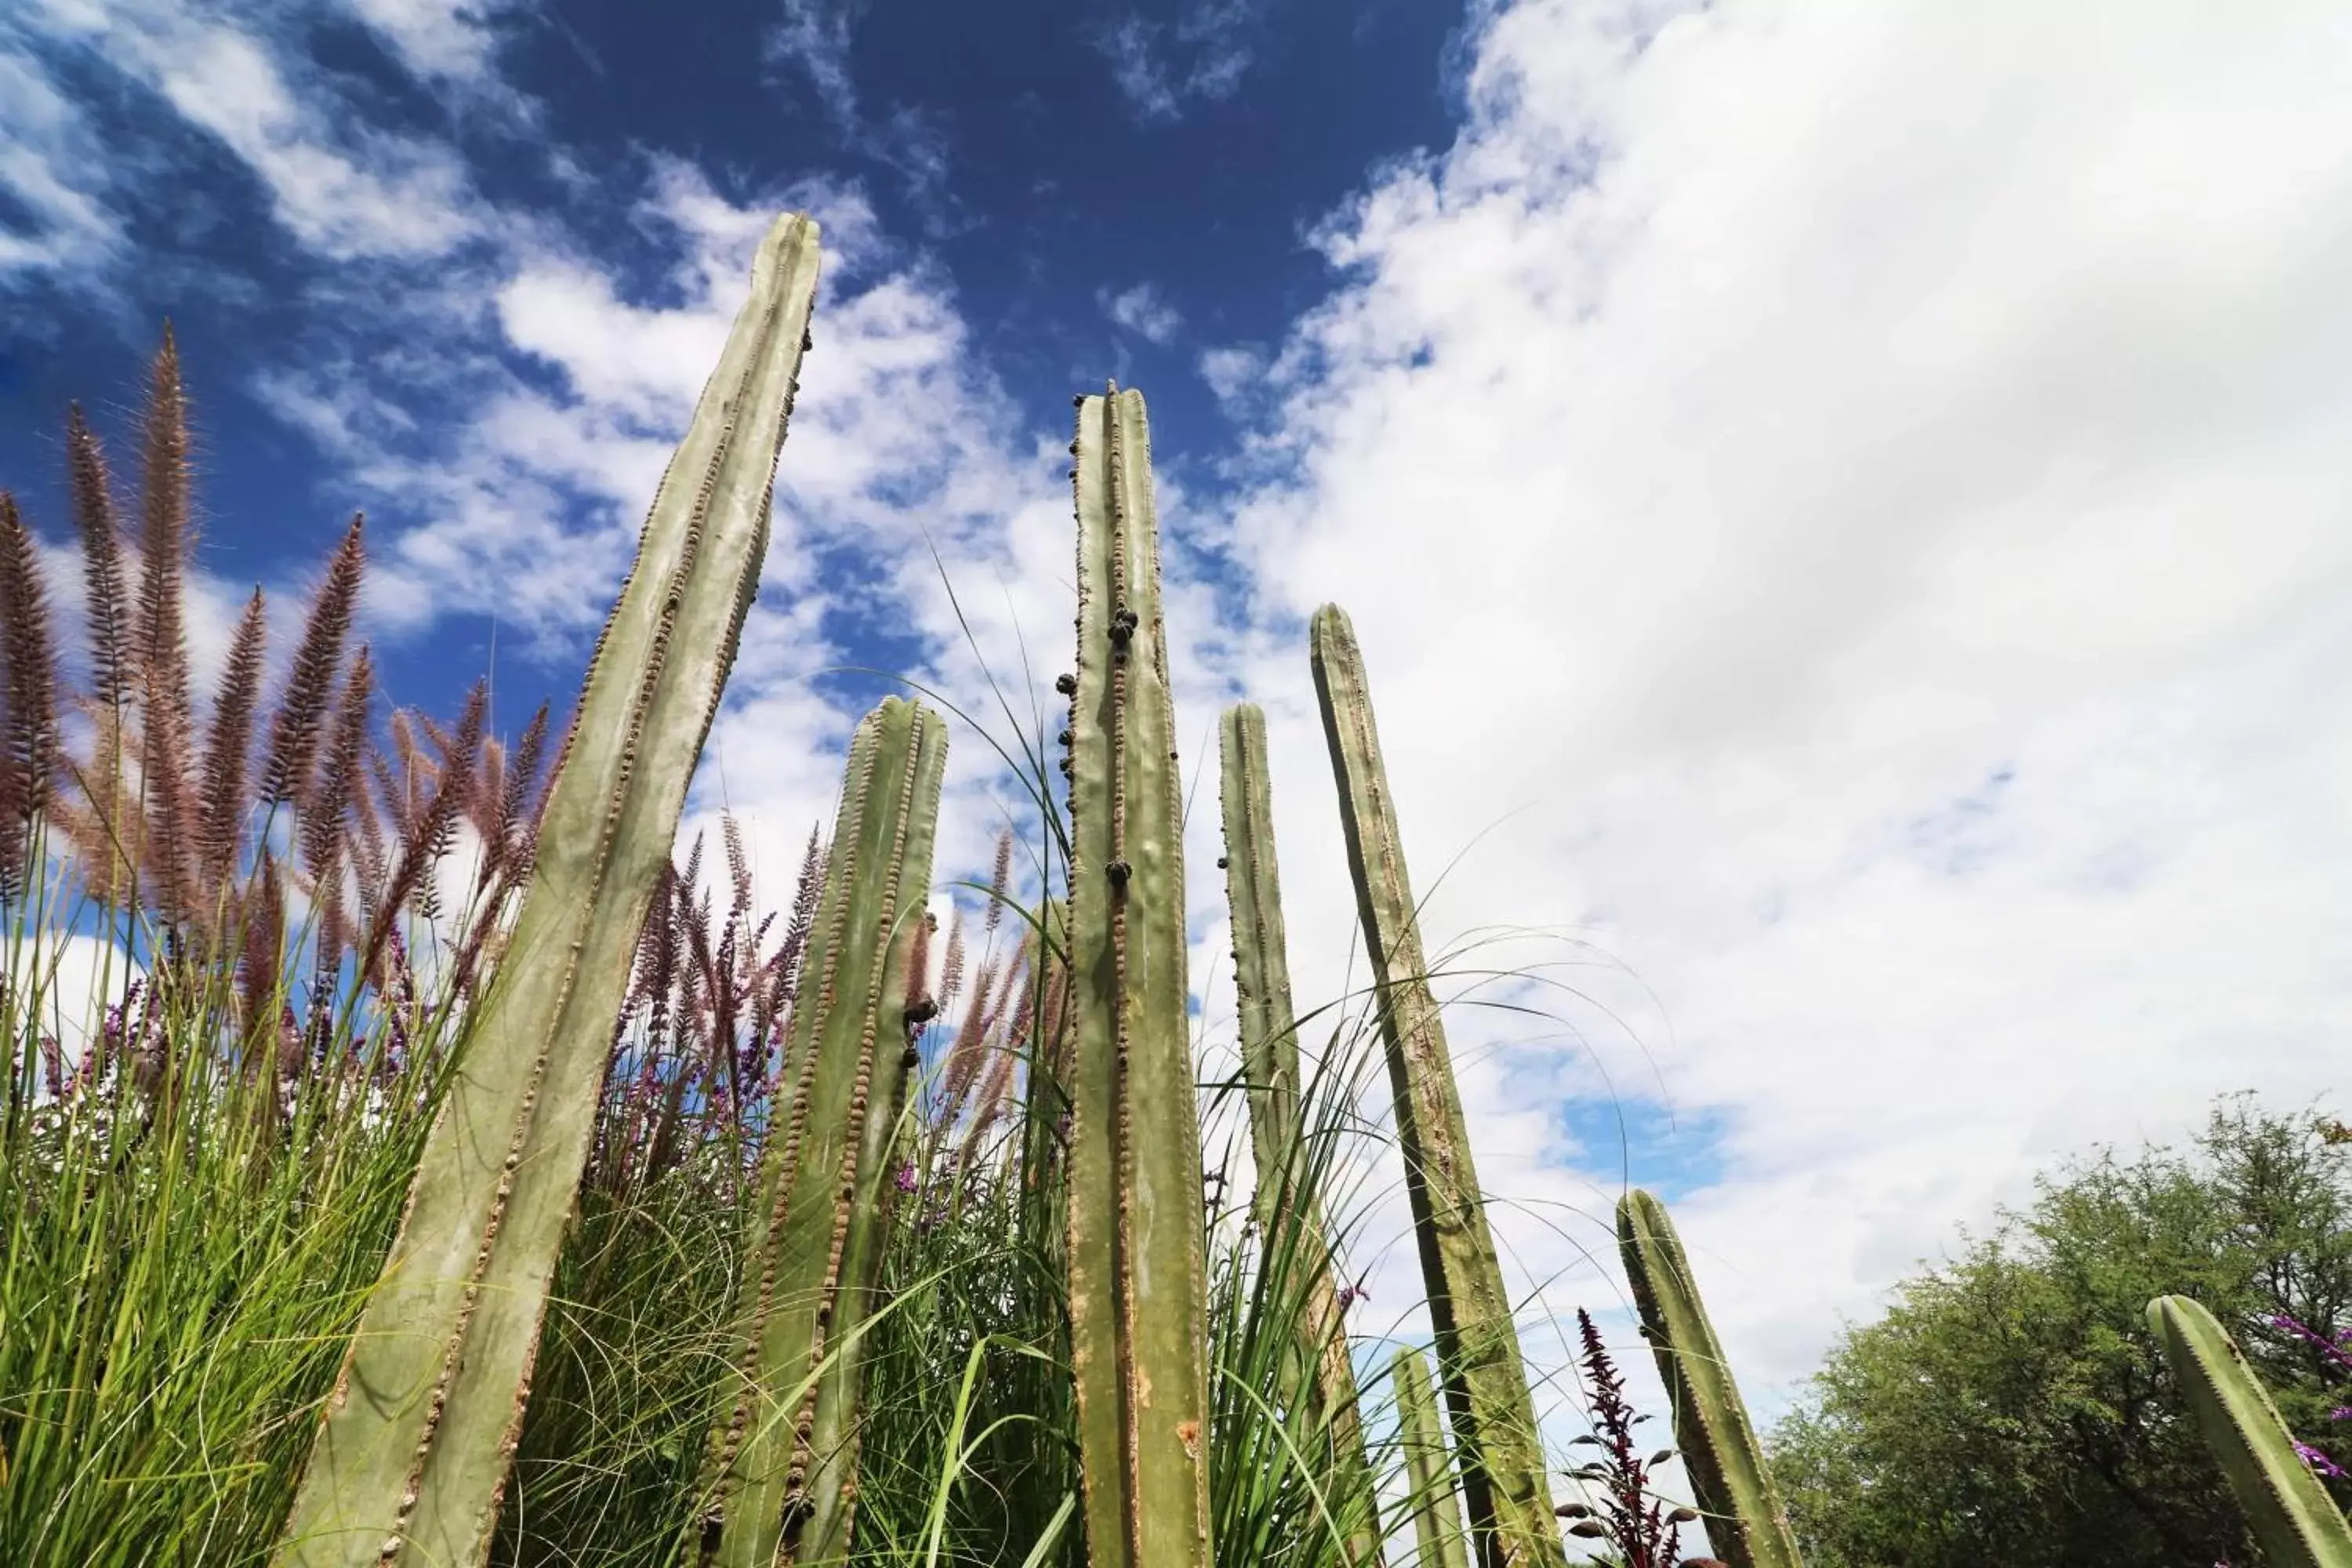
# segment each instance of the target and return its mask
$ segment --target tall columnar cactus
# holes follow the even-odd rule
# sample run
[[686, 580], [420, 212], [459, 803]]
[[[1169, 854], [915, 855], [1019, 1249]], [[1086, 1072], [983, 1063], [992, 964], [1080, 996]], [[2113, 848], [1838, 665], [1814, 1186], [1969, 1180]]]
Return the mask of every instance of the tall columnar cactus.
[[1410, 1491], [1408, 1505], [1414, 1523], [1417, 1568], [1468, 1568], [1463, 1543], [1457, 1501], [1438, 1418], [1433, 1393], [1421, 1352], [1409, 1346], [1400, 1350], [1393, 1363], [1392, 1381], [1398, 1405], [1401, 1445], [1404, 1452]]
[[2295, 1447], [2294, 1439], [2236, 1344], [2205, 1308], [2185, 1297], [2167, 1296], [2149, 1302], [2147, 1318], [2194, 1418], [2221, 1466], [2267, 1561], [2283, 1568], [2352, 1568], [2352, 1529]]
[[1538, 1568], [1567, 1561], [1552, 1507], [1536, 1419], [1493, 1238], [1487, 1225], [1442, 1020], [1432, 990], [1361, 656], [1349, 616], [1336, 605], [1324, 605], [1310, 623], [1312, 666], [1340, 798], [1346, 843], [1379, 1004], [1408, 1190], [1474, 1545], [1486, 1568]]
[[738, 1315], [740, 1370], [707, 1454], [696, 1560], [730, 1568], [845, 1560], [855, 1502], [858, 1408], [866, 1354], [856, 1337], [877, 1304], [898, 1132], [910, 1058], [906, 1022], [908, 959], [924, 912], [946, 748], [945, 723], [927, 707], [891, 697], [862, 721], [853, 739], [824, 889], [803, 963], [808, 983], [793, 1017], [774, 1128], [762, 1161], [760, 1205], [753, 1211]]
[[486, 1558], [523, 1414], [551, 1275], [583, 1167], [610, 1045], [651, 894], [670, 854], [688, 785], [734, 655], [767, 546], [772, 479], [806, 339], [818, 266], [816, 225], [789, 215], [772, 226], [757, 253], [751, 293], [650, 510], [633, 568], [590, 662], [572, 741], [549, 797], [535, 869], [499, 973], [470, 1025], [460, 1069], [424, 1150], [399, 1234], [334, 1384], [277, 1558], [284, 1565], [426, 1564], [459, 1568]]
[[1203, 1197], [1189, 1025], [1181, 795], [1160, 597], [1159, 542], [1143, 399], [1116, 389], [1078, 399], [1074, 479], [1077, 521], [1078, 657], [1070, 728], [1072, 1111], [1067, 1184], [1069, 1305], [1091, 1568], [1193, 1568], [1209, 1563]]
[[1353, 1365], [1319, 1205], [1298, 1177], [1307, 1155], [1301, 1133], [1299, 1059], [1274, 834], [1264, 714], [1246, 702], [1225, 710], [1220, 729], [1224, 864], [1234, 936], [1239, 1026], [1256, 1175], [1256, 1211], [1267, 1235], [1295, 1237], [1292, 1270], [1300, 1298], [1297, 1322], [1305, 1397], [1331, 1445], [1331, 1496], [1347, 1524], [1347, 1560], [1359, 1565], [1379, 1562], [1377, 1513], [1360, 1418]]
[[1762, 1449], [1704, 1308], [1679, 1239], [1663, 1205], [1647, 1192], [1633, 1190], [1620, 1200], [1617, 1218], [1621, 1252], [1642, 1322], [1669, 1396], [1674, 1430], [1715, 1555], [1735, 1568], [1801, 1568], [1798, 1550]]

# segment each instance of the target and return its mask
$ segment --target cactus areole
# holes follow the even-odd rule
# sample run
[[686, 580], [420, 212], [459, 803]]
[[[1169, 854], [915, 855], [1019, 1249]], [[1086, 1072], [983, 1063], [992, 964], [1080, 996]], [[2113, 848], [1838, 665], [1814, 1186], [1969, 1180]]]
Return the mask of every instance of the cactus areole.
[[1077, 521], [1078, 666], [1071, 704], [1071, 1025], [1067, 1272], [1088, 1557], [1092, 1568], [1204, 1568], [1209, 1562], [1203, 1199], [1188, 1013], [1180, 786], [1160, 600], [1159, 545], [1144, 401], [1137, 392], [1079, 399], [1073, 481]]
[[1635, 1189], [1622, 1199], [1617, 1212], [1621, 1254], [1643, 1325], [1669, 1397], [1673, 1426], [1709, 1542], [1729, 1568], [1802, 1568], [1795, 1541], [1763, 1452], [1696, 1288], [1684, 1250], [1664, 1206], [1650, 1194]]
[[866, 717], [853, 739], [824, 886], [804, 957], [805, 1001], [794, 1008], [777, 1113], [782, 1122], [763, 1154], [760, 1202], [751, 1215], [737, 1323], [739, 1367], [709, 1446], [692, 1560], [707, 1568], [751, 1568], [844, 1561], [850, 1544], [865, 1350], [861, 1333], [877, 1304], [888, 1219], [892, 1159], [910, 1065], [907, 1026], [908, 962], [925, 908], [946, 748], [945, 722], [928, 708], [892, 697]]
[[733, 658], [766, 551], [772, 481], [806, 338], [818, 268], [816, 225], [789, 215], [772, 226], [756, 253], [751, 290], [653, 502], [632, 569], [590, 662], [572, 738], [550, 794], [536, 867], [499, 972], [469, 1026], [456, 1079], [425, 1146], [399, 1234], [334, 1384], [275, 1561], [286, 1568], [464, 1568], [486, 1560], [522, 1418], [553, 1268], [585, 1162], [612, 1037], [654, 888], [670, 856], [690, 778]]
[[1433, 994], [1360, 647], [1345, 611], [1328, 605], [1317, 611], [1310, 625], [1312, 668], [1341, 803], [1343, 829], [1374, 981], [1394, 1100], [1398, 1135], [1440, 1368], [1455, 1433], [1462, 1489], [1474, 1544], [1484, 1568], [1556, 1568], [1567, 1561], [1554, 1516], [1535, 1415], [1496, 1249], [1486, 1220], [1443, 1024]]
[[2237, 1345], [2203, 1305], [2185, 1297], [2167, 1296], [2149, 1302], [2147, 1318], [2199, 1428], [2221, 1465], [2267, 1561], [2278, 1568], [2352, 1568], [2352, 1529], [2295, 1447], [2295, 1440]]

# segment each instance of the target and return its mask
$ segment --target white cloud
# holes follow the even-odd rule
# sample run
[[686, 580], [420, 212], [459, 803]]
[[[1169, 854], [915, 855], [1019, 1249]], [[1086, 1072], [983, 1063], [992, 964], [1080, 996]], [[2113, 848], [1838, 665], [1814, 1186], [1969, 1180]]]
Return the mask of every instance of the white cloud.
[[0, 232], [0, 286], [15, 276], [36, 274], [86, 281], [118, 253], [122, 244], [121, 223], [103, 200], [108, 185], [94, 133], [79, 109], [59, 91], [37, 57], [0, 32], [0, 187], [26, 216], [23, 229]]
[[188, 121], [212, 132], [248, 163], [269, 189], [278, 219], [307, 247], [329, 258], [441, 256], [469, 237], [474, 229], [464, 168], [446, 148], [382, 132], [352, 132], [339, 135], [293, 93], [264, 44], [225, 26], [193, 30], [168, 45], [139, 49], [158, 88]]
[[1174, 122], [1193, 100], [1221, 100], [1232, 97], [1255, 58], [1250, 37], [1258, 19], [1259, 0], [1202, 0], [1171, 24], [1156, 22], [1131, 12], [1091, 30], [1091, 42], [1112, 68], [1114, 79], [1136, 118], [1146, 124]]
[[[170, 0], [144, 0], [100, 7], [81, 0], [43, 0], [18, 20], [51, 48], [79, 48], [163, 97], [187, 123], [216, 139], [245, 163], [268, 193], [275, 216], [303, 246], [328, 259], [440, 257], [478, 235], [479, 217], [462, 160], [447, 146], [353, 123], [329, 94], [306, 89], [259, 36]], [[91, 172], [68, 188], [93, 199], [102, 176]]]
[[[1563, 971], [1591, 1000], [1557, 999], [1581, 1040], [1493, 1014], [1456, 1024], [1482, 1176], [1509, 1199], [1579, 1203], [1601, 1258], [1617, 1154], [1570, 1138], [1564, 1096], [1664, 1097], [1691, 1131], [1635, 1161], [1719, 1160], [1723, 1177], [1678, 1205], [1729, 1350], [1766, 1404], [1889, 1284], [2050, 1161], [2096, 1138], [2174, 1134], [2219, 1090], [2318, 1091], [2352, 1038], [2352, 983], [2336, 962], [2352, 931], [2333, 872], [2352, 851], [2342, 787], [2352, 752], [2336, 691], [2352, 566], [2343, 453], [2352, 434], [2352, 326], [2336, 274], [2352, 231], [2352, 40], [2324, 5], [2264, 6], [2264, 23], [2200, 6], [1643, 5], [1531, 1], [1487, 14], [1474, 41], [1467, 127], [1444, 155], [1385, 176], [1322, 234], [1345, 284], [1295, 328], [1274, 367], [1283, 416], [1252, 448], [1255, 489], [1223, 538], [1247, 569], [1257, 626], [1223, 666], [1267, 706], [1301, 994], [1337, 992], [1352, 917], [1299, 620], [1323, 598], [1349, 606], [1366, 647], [1404, 825], [1434, 932], [1509, 924], [1588, 938], [1632, 969]], [[1574, 1250], [1524, 1216], [1506, 1229], [1530, 1270], [1575, 1265]], [[1551, 1300], [1612, 1303], [1614, 1266], [1570, 1274]], [[1518, 954], [1575, 957], [1563, 942], [1526, 940]]]
[[848, 67], [851, 26], [856, 11], [849, 0], [782, 0], [781, 19], [769, 30], [765, 47], [771, 62], [797, 68], [805, 77], [836, 121], [846, 126], [857, 120], [857, 98]]
[[765, 32], [763, 48], [770, 67], [805, 78], [846, 144], [894, 171], [903, 178], [910, 195], [929, 210], [934, 228], [945, 223], [940, 209], [949, 166], [949, 142], [944, 121], [922, 106], [900, 104], [881, 114], [866, 113], [849, 67], [852, 27], [863, 7], [856, 0], [782, 0], [782, 17]]
[[499, 14], [512, 7], [512, 0], [341, 0], [348, 9], [390, 47], [412, 74], [425, 81], [476, 88], [494, 83]]
[[[1558, 1306], [1618, 1300], [1606, 1229], [1617, 1152], [1564, 1113], [1606, 1094], [1670, 1104], [1685, 1131], [1636, 1151], [1635, 1181], [1684, 1159], [1724, 1174], [1677, 1205], [1731, 1352], [1767, 1406], [1853, 1311], [2045, 1162], [2095, 1137], [2171, 1132], [2221, 1089], [2318, 1089], [2352, 1036], [2351, 924], [2330, 873], [2352, 856], [2352, 736], [2336, 711], [2352, 558], [2342, 459], [2352, 429], [2352, 333], [2335, 278], [2352, 230], [2352, 47], [2323, 6], [2273, 5], [2267, 27], [2190, 5], [1969, 8], [1727, 0], [1702, 12], [1535, 0], [1479, 12], [1460, 141], [1443, 155], [1385, 175], [1321, 232], [1340, 285], [1267, 359], [1216, 349], [1199, 366], [1221, 398], [1264, 391], [1239, 505], [1198, 510], [1162, 476], [1192, 839], [1195, 974], [1213, 1030], [1228, 1026], [1209, 724], [1238, 689], [1266, 706], [1299, 994], [1342, 994], [1354, 921], [1300, 622], [1325, 597], [1350, 607], [1369, 654], [1394, 782], [1433, 933], [1531, 930], [1472, 962], [1551, 961], [1559, 1022], [1465, 1010], [1454, 1028], [1482, 1176], [1510, 1205], [1505, 1239]], [[814, 694], [843, 616], [908, 633], [960, 704], [986, 695], [934, 572], [936, 547], [989, 664], [1038, 689], [1066, 660], [1069, 528], [1058, 433], [1013, 428], [939, 271], [892, 249], [853, 189], [810, 190], [835, 249], [778, 488], [777, 546], [695, 802], [744, 811], [766, 884], [790, 878], [810, 820], [827, 815], [845, 719]], [[483, 365], [480, 415], [446, 437], [387, 395], [281, 380], [278, 406], [432, 521], [379, 550], [378, 614], [489, 609], [557, 641], [594, 622], [735, 305], [768, 201], [734, 202], [681, 166], [663, 167], [640, 214], [679, 259], [655, 298], [518, 221], [477, 323], [554, 373], [550, 384]], [[247, 96], [188, 110], [257, 166], [306, 243], [383, 247], [404, 166], [430, 225], [482, 222], [434, 147], [401, 153], [302, 99], [257, 44], [208, 32], [170, 67]], [[997, 805], [983, 747], [959, 731], [942, 875], [984, 866]], [[1390, 1201], [1366, 1240], [1379, 1327], [1419, 1294]], [[1200, 75], [1145, 48], [1139, 113]], [[815, 56], [846, 60], [822, 13], [802, 6]], [[1240, 580], [1212, 583], [1192, 550], [1228, 552]]]
[[1182, 326], [1182, 317], [1154, 284], [1144, 281], [1115, 294], [1107, 289], [1097, 290], [1097, 302], [1106, 316], [1119, 327], [1161, 347], [1172, 342]]
[[1199, 357], [1196, 369], [1221, 404], [1234, 405], [1242, 404], [1257, 386], [1268, 367], [1265, 354], [1246, 346], [1223, 345], [1205, 349]]

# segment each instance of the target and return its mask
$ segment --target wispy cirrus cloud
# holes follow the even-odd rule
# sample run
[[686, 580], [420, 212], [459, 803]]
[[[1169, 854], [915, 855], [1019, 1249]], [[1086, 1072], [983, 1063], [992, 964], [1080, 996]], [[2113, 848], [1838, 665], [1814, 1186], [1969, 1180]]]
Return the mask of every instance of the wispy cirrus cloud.
[[430, 84], [465, 89], [493, 88], [507, 95], [496, 67], [502, 29], [523, 5], [521, 0], [341, 0], [343, 5], [392, 49], [413, 76]]
[[27, 276], [58, 279], [87, 287], [117, 255], [123, 242], [121, 220], [109, 201], [110, 182], [99, 153], [100, 141], [83, 111], [58, 85], [30, 39], [0, 27], [0, 190], [14, 211], [0, 210], [0, 289]]
[[863, 0], [781, 0], [781, 17], [766, 31], [763, 47], [770, 67], [807, 82], [848, 148], [898, 173], [915, 199], [932, 211], [935, 224], [943, 221], [950, 150], [946, 127], [937, 114], [916, 105], [898, 104], [877, 114], [863, 102], [849, 65], [853, 29], [865, 8]]
[[[21, 44], [13, 58], [19, 76], [37, 74], [33, 100], [63, 96], [44, 63], [71, 53], [88, 68], [116, 73], [160, 97], [184, 124], [210, 136], [239, 161], [265, 190], [277, 220], [302, 245], [329, 260], [444, 257], [480, 234], [481, 216], [465, 162], [443, 143], [371, 125], [347, 110], [336, 97], [290, 77], [286, 60], [261, 30], [228, 16], [163, 0], [134, 0], [101, 7], [69, 0], [35, 0], [14, 20]], [[48, 203], [109, 204], [113, 177], [104, 158], [74, 166], [51, 157], [43, 161], [58, 190]], [[72, 132], [71, 122], [51, 112], [47, 145]]]
[[1222, 100], [1234, 95], [1256, 58], [1256, 37], [1262, 19], [1262, 0], [1202, 0], [1166, 22], [1133, 11], [1090, 27], [1089, 39], [1112, 68], [1113, 77], [1131, 112], [1145, 124], [1163, 124], [1177, 121], [1195, 100]]

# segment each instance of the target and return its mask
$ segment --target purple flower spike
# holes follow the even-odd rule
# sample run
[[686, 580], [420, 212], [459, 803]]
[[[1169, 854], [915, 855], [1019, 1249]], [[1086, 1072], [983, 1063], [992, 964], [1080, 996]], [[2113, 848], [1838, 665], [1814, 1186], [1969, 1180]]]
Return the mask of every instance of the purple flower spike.
[[919, 1184], [912, 1163], [904, 1163], [897, 1170], [894, 1180], [897, 1190], [901, 1193], [913, 1193]]
[[2330, 1410], [2328, 1419], [2332, 1421], [2340, 1421], [2352, 1419], [2352, 1406], [2339, 1405]]

